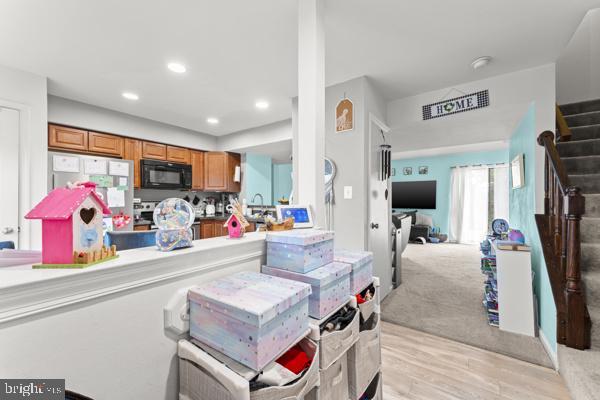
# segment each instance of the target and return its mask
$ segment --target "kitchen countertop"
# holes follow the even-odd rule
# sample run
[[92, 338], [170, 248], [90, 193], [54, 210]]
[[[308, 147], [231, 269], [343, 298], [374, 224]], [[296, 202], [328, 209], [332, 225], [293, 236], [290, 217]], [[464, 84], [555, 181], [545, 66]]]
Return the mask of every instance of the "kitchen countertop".
[[[220, 220], [224, 221], [229, 218], [230, 214], [216, 214], [213, 216], [195, 216], [195, 222], [207, 221], [216, 220]], [[134, 226], [146, 225], [150, 225], [154, 222], [144, 219], [140, 219], [142, 220], [134, 221]], [[247, 216], [246, 218], [248, 222], [257, 223], [264, 223], [263, 218], [256, 218]]]

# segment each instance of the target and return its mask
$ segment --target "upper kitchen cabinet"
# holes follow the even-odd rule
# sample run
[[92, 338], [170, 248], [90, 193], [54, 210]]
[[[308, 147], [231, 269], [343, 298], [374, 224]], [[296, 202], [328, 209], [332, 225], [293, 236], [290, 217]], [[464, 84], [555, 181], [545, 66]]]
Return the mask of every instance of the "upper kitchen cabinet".
[[204, 190], [209, 191], [215, 191], [238, 192], [242, 189], [240, 182], [234, 182], [235, 168], [241, 164], [241, 154], [224, 152], [206, 152], [204, 155]]
[[134, 188], [141, 188], [141, 166], [140, 161], [142, 158], [142, 141], [134, 139], [126, 138], [124, 140], [124, 147], [123, 158], [127, 160], [132, 160], [134, 167]]
[[204, 190], [204, 160], [205, 152], [200, 151], [190, 150], [190, 156], [192, 168], [192, 189], [197, 190]]
[[167, 161], [178, 163], [186, 164], [190, 164], [190, 150], [186, 148], [177, 147], [173, 146], [167, 146]]
[[161, 160], [166, 161], [167, 157], [167, 146], [163, 144], [148, 142], [144, 141], [142, 147], [142, 158], [147, 159]]
[[123, 156], [124, 141], [123, 138], [118, 136], [107, 134], [90, 131], [88, 134], [88, 151], [94, 153], [119, 157]]
[[52, 149], [60, 150], [79, 151], [88, 151], [88, 132], [83, 130], [50, 124], [49, 126], [48, 147]]

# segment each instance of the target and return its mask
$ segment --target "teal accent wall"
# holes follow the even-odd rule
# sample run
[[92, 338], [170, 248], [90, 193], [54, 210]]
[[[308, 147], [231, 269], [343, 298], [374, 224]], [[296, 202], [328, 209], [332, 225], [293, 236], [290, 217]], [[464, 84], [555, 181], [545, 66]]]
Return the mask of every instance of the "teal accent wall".
[[[429, 215], [433, 218], [433, 222], [435, 226], [440, 227], [442, 233], [448, 233], [449, 217], [450, 180], [452, 167], [457, 166], [508, 162], [508, 149], [504, 149], [493, 151], [460, 153], [418, 158], [397, 160], [392, 160], [392, 167], [395, 168], [395, 176], [392, 177], [392, 181], [414, 181], [437, 180], [436, 209], [429, 209], [419, 210], [419, 212]], [[418, 171], [420, 166], [428, 166], [428, 175], [419, 175]], [[403, 171], [405, 167], [412, 167], [412, 175], [404, 175]]]
[[273, 205], [272, 176], [272, 161], [270, 157], [262, 155], [250, 153], [246, 153], [245, 180], [245, 189], [247, 200], [250, 204], [251, 199], [256, 193], [260, 193], [263, 197], [265, 205]]
[[273, 200], [275, 205], [279, 199], [283, 197], [289, 199], [290, 194], [292, 190], [292, 172], [293, 166], [290, 162], [290, 164], [273, 164]]
[[534, 289], [538, 299], [539, 311], [539, 324], [554, 351], [556, 351], [556, 310], [536, 225], [535, 220], [536, 184], [535, 180], [536, 172], [535, 158], [536, 146], [536, 118], [535, 105], [532, 103], [513, 134], [510, 141], [509, 152], [509, 160], [513, 159], [520, 154], [524, 155], [525, 186], [517, 189], [510, 189], [510, 226], [523, 232], [526, 238], [526, 243], [531, 246], [531, 257], [532, 267], [535, 274], [534, 281]]

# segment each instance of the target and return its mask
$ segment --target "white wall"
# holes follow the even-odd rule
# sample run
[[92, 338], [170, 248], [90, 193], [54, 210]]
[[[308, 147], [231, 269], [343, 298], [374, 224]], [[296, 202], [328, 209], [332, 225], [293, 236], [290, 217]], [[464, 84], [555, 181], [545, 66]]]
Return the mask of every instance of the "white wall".
[[[366, 78], [362, 77], [339, 84], [327, 87], [325, 99], [325, 156], [330, 159], [336, 164], [337, 172], [334, 181], [335, 203], [333, 210], [333, 217], [336, 247], [356, 249], [366, 249], [367, 239], [365, 232], [365, 228], [367, 224], [367, 173], [366, 130], [368, 126], [368, 119], [366, 112], [365, 88], [367, 84]], [[354, 106], [354, 129], [350, 131], [335, 133], [335, 108], [337, 104], [345, 96], [350, 99]], [[343, 186], [353, 186], [353, 199], [347, 199], [343, 198]]]
[[557, 78], [556, 82], [557, 90], [557, 103], [564, 104], [594, 99], [600, 99], [600, 9], [595, 9], [588, 12], [577, 29], [566, 47], [557, 61]]
[[67, 125], [137, 138], [204, 150], [217, 150], [217, 138], [210, 135], [162, 123], [103, 108], [54, 96], [48, 96], [48, 122]]
[[[545, 65], [481, 80], [477, 80], [389, 102], [387, 112], [387, 121], [392, 130], [391, 139], [394, 152], [401, 152], [440, 147], [508, 140], [532, 101], [540, 96], [539, 81], [547, 85], [548, 67], [554, 69], [553, 63], [551, 67]], [[446, 98], [458, 97], [464, 93], [472, 93], [488, 88], [490, 97], [490, 105], [484, 108], [425, 121], [422, 118], [422, 106], [440, 101]], [[550, 86], [554, 88], [554, 83], [550, 81]], [[555, 95], [551, 95], [553, 102]]]
[[21, 113], [20, 146], [19, 185], [19, 217], [21, 221], [21, 231], [19, 237], [21, 247], [39, 249], [41, 245], [41, 225], [39, 221], [27, 221], [22, 217], [45, 196], [47, 189], [47, 85], [46, 78], [22, 71], [0, 66], [0, 106], [18, 109]]
[[281, 121], [225, 135], [218, 138], [218, 149], [222, 151], [239, 151], [239, 150], [272, 143], [292, 141], [292, 119]]

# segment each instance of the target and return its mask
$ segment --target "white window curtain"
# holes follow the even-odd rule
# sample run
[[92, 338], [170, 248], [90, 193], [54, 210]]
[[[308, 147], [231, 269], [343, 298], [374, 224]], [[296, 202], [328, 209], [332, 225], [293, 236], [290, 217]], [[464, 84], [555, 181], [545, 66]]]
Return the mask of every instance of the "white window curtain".
[[509, 219], [509, 170], [508, 165], [501, 165], [494, 168], [494, 219], [502, 218], [508, 221]]
[[489, 172], [487, 166], [480, 166], [476, 167], [469, 166], [452, 168], [451, 181], [450, 216], [449, 240], [460, 243], [477, 243], [484, 238], [488, 230], [489, 183]]

